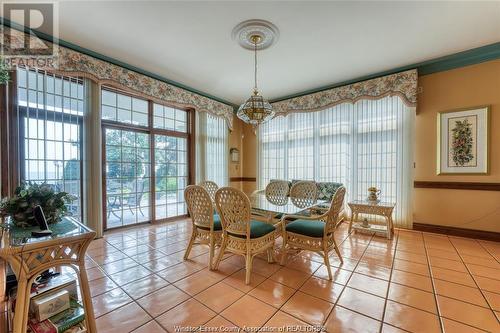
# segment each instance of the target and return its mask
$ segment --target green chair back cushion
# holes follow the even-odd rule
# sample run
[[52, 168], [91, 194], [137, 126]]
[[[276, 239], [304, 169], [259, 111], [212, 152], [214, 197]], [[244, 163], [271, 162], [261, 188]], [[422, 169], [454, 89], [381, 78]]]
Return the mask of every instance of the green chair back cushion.
[[[214, 231], [218, 231], [222, 230], [222, 226], [220, 217], [219, 215], [215, 213], [213, 216], [214, 224]], [[210, 230], [210, 228], [198, 227], [205, 230]]]
[[325, 222], [317, 220], [302, 220], [298, 219], [286, 225], [286, 231], [311, 237], [323, 237]]

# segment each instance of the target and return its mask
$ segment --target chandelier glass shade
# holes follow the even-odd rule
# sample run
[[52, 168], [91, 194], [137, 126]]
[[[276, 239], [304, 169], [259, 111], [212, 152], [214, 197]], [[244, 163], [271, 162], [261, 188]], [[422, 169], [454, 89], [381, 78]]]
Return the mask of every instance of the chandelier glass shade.
[[261, 40], [261, 36], [255, 35], [250, 37], [254, 45], [254, 56], [255, 60], [254, 75], [254, 90], [252, 96], [245, 101], [239, 108], [237, 112], [237, 117], [243, 121], [255, 127], [273, 118], [274, 114], [275, 114], [271, 105], [271, 104], [260, 95], [257, 86], [257, 45]]
[[254, 94], [243, 103], [239, 108], [237, 112], [237, 115], [241, 120], [254, 126], [257, 126], [269, 120], [274, 116], [274, 112], [270, 103], [261, 96], [258, 91], [254, 91]]

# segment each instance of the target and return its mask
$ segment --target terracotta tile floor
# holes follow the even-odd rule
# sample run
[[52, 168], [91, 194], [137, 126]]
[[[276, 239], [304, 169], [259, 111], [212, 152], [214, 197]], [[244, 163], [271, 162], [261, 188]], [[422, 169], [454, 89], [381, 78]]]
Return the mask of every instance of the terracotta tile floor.
[[104, 238], [94, 241], [89, 248], [87, 262], [99, 333], [120, 332], [175, 332], [180, 327], [238, 327], [248, 330], [263, 327], [301, 326], [305, 330], [317, 325], [329, 332], [495, 332], [500, 332], [500, 243], [452, 237], [397, 229], [394, 240], [360, 234], [349, 234], [344, 223], [335, 234], [344, 258], [343, 265], [332, 252], [331, 262], [334, 281], [327, 280], [327, 271], [320, 256], [308, 251], [289, 256], [285, 267], [275, 264], [268, 264], [262, 257], [254, 260], [252, 282], [248, 287], [244, 282], [244, 261], [242, 257], [227, 254], [216, 272], [207, 270], [208, 250], [207, 246], [195, 246], [188, 261], [182, 260], [191, 230], [190, 220], [154, 225], [108, 232]]

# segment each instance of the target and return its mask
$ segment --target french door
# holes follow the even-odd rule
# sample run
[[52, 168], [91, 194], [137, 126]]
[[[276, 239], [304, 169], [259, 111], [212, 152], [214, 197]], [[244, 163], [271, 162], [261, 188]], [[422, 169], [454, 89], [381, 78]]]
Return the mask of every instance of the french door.
[[106, 229], [150, 221], [151, 205], [150, 191], [151, 181], [150, 138], [150, 134], [127, 129], [105, 127], [103, 136], [105, 155], [105, 185]]
[[188, 215], [184, 198], [184, 190], [193, 178], [190, 166], [194, 163], [191, 144], [191, 129], [194, 128], [192, 113], [147, 101], [124, 93], [105, 88], [102, 92], [103, 156], [103, 184], [104, 228], [109, 229], [147, 222], [168, 220]]
[[156, 134], [155, 133], [154, 138], [155, 170], [155, 215], [156, 219], [161, 219], [170, 218], [187, 214], [184, 198], [184, 190], [188, 183], [188, 142], [187, 138]]

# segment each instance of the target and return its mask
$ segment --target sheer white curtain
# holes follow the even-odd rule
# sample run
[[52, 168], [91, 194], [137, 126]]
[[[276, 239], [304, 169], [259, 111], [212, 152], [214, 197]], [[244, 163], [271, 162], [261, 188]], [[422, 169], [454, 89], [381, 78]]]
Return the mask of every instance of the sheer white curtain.
[[207, 180], [215, 181], [219, 186], [226, 186], [228, 183], [228, 129], [225, 119], [221, 117], [217, 117], [205, 112], [197, 112], [196, 127], [196, 156], [196, 182]]
[[339, 182], [344, 184], [348, 191], [348, 200], [363, 199], [367, 196], [367, 187], [374, 186], [381, 189], [381, 200], [397, 203], [394, 216], [396, 225], [410, 228], [412, 221], [412, 206], [411, 197], [413, 182], [413, 132], [415, 109], [407, 107], [398, 96], [373, 100], [361, 100], [354, 104], [346, 103], [317, 112], [293, 113], [285, 117], [278, 117], [259, 127], [259, 187], [263, 189], [270, 179], [309, 179], [324, 182]]

